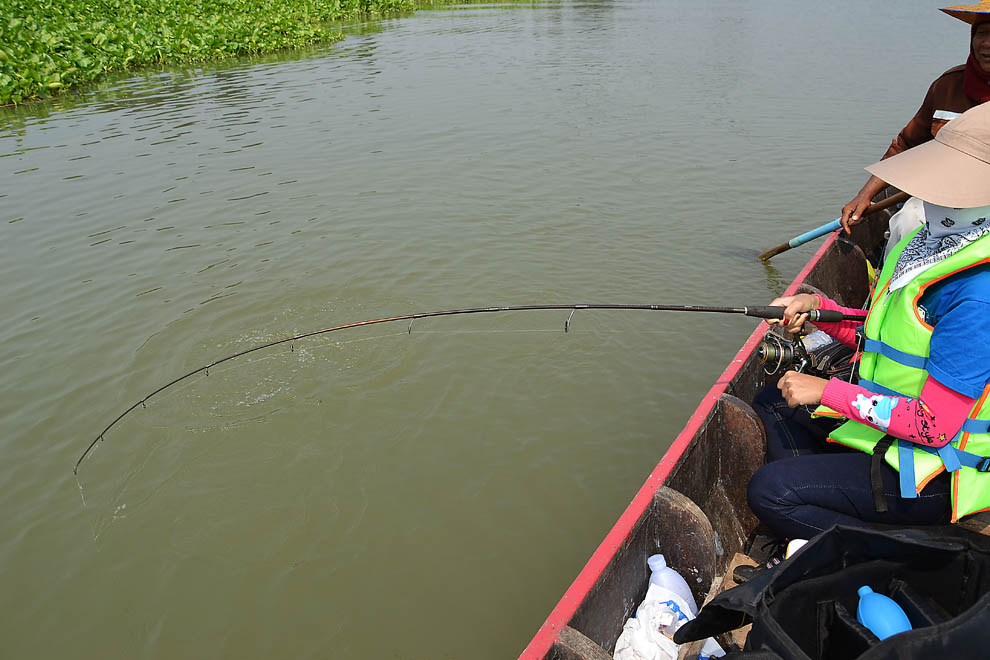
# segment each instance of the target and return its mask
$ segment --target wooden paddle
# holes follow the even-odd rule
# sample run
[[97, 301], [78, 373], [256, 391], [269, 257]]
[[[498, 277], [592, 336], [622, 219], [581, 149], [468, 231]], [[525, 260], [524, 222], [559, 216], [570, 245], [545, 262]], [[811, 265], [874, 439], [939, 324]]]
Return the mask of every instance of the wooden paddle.
[[[840, 218], [831, 222], [791, 239], [791, 240], [767, 251], [760, 255], [760, 259], [765, 261], [776, 255], [807, 242], [841, 228]], [[872, 204], [862, 213], [861, 218], [907, 200], [910, 196], [904, 192], [900, 192], [889, 197]]]

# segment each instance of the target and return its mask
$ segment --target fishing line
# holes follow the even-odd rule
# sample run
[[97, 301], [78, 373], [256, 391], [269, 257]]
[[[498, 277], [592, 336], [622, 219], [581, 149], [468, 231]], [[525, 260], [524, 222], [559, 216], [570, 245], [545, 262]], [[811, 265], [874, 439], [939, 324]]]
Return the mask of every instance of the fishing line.
[[[147, 401], [164, 390], [198, 373], [209, 375], [209, 369], [228, 361], [260, 350], [288, 343], [294, 352], [294, 342], [306, 338], [346, 329], [399, 321], [409, 321], [406, 333], [411, 334], [414, 322], [418, 319], [447, 316], [518, 311], [551, 310], [572, 310], [564, 324], [564, 333], [569, 332], [571, 322], [576, 310], [631, 310], [730, 313], [769, 319], [783, 319], [784, 308], [764, 306], [730, 307], [685, 305], [635, 304], [547, 304], [473, 308], [427, 312], [380, 318], [344, 324], [298, 334], [258, 345], [221, 358], [202, 366], [172, 380], [149, 393], [126, 409], [101, 431], [80, 456], [73, 468], [73, 473], [77, 475], [78, 467], [97, 444], [104, 439], [105, 434], [123, 418], [139, 406], [146, 407]], [[848, 319], [860, 319], [864, 318], [826, 310], [814, 310], [809, 313], [809, 321], [835, 322]]]

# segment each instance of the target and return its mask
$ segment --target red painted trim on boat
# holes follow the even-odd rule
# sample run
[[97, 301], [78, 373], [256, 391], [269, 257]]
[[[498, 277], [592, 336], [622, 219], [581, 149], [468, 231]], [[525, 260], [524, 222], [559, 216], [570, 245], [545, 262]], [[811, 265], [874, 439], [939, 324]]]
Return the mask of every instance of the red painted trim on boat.
[[[556, 641], [561, 629], [566, 626], [616, 553], [627, 540], [634, 526], [651, 502], [656, 491], [665, 481], [713, 409], [716, 403], [765, 334], [766, 328], [761, 322], [705, 396], [685, 425], [613, 527], [599, 546], [520, 656], [520, 660], [542, 660]], [[783, 295], [792, 295], [836, 239], [838, 233], [832, 233], [825, 242], [798, 274]]]

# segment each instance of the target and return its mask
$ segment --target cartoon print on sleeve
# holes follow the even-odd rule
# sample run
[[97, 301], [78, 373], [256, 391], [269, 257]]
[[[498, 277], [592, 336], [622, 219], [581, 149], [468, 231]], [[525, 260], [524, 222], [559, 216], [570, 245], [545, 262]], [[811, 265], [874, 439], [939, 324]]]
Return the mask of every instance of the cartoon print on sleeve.
[[935, 405], [920, 398], [882, 395], [868, 390], [858, 385], [832, 379], [823, 393], [822, 402], [845, 417], [860, 421], [897, 438], [934, 447], [943, 447], [956, 435], [976, 400], [959, 394], [931, 380], [924, 386], [929, 395], [937, 400], [941, 406], [939, 414], [935, 413]]
[[[936, 419], [930, 408], [918, 398], [915, 412], [914, 429], [918, 436], [924, 443], [932, 445], [941, 446], [947, 444], [948, 440], [945, 433], [941, 433], [936, 430], [935, 425]], [[916, 436], [912, 434], [911, 437], [913, 440]]]
[[858, 393], [856, 399], [851, 405], [859, 411], [860, 417], [886, 433], [890, 424], [893, 409], [898, 405], [899, 398], [880, 395], [875, 395], [868, 397]]

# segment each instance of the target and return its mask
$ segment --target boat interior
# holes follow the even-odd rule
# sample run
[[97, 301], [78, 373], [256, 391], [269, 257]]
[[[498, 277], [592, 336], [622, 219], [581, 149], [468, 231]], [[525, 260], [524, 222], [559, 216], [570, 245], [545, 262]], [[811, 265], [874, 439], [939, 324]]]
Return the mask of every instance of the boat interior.
[[[646, 558], [662, 551], [669, 565], [687, 580], [699, 605], [734, 585], [733, 570], [740, 564], [758, 565], [766, 560], [765, 535], [745, 499], [748, 480], [765, 461], [765, 442], [762, 424], [749, 403], [760, 388], [780, 377], [767, 371], [756, 349], [768, 326], [760, 324], [706, 397], [632, 503], [539, 632], [553, 644], [547, 649], [538, 648], [539, 635], [521, 657], [540, 657], [552, 660], [608, 660], [624, 625], [645, 596], [650, 576]], [[870, 263], [876, 263], [882, 248], [887, 222], [896, 209], [885, 209], [856, 227], [848, 239], [833, 235], [788, 288], [788, 294], [799, 291], [824, 293], [844, 306], [864, 307], [870, 292]], [[990, 534], [990, 512], [969, 517], [958, 524], [976, 533]], [[741, 649], [746, 637], [747, 627], [715, 638], [726, 651]], [[681, 645], [681, 658], [698, 658], [699, 643]]]

